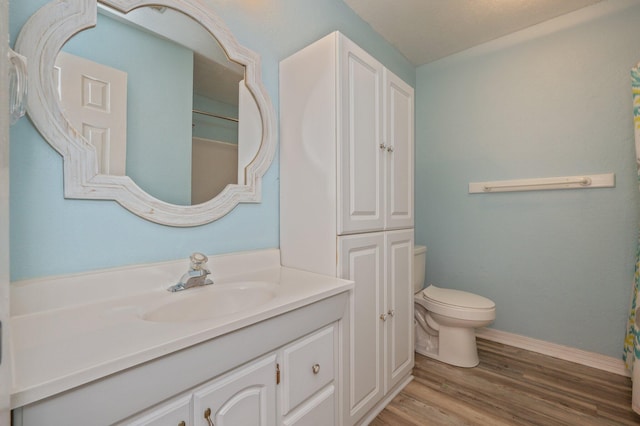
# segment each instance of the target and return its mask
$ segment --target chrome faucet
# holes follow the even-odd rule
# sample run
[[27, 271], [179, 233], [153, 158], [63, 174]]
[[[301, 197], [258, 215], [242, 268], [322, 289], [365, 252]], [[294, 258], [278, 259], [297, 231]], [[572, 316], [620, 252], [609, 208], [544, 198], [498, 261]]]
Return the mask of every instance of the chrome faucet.
[[207, 264], [208, 258], [204, 254], [195, 252], [190, 257], [191, 264], [189, 270], [185, 273], [177, 284], [170, 286], [167, 290], [171, 292], [176, 292], [188, 289], [190, 288], [213, 284], [213, 281], [207, 277], [211, 273], [207, 268]]

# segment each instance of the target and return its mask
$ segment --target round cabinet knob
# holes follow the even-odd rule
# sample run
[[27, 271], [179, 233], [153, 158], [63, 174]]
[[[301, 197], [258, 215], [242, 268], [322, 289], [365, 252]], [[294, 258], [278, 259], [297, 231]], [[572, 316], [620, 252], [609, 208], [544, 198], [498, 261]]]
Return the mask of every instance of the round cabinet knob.
[[184, 421], [179, 421], [181, 422], [177, 425], [180, 426], [186, 426], [186, 422]]
[[387, 317], [388, 314], [384, 313], [380, 315], [380, 319], [384, 321], [386, 321]]
[[389, 316], [393, 317], [395, 315], [395, 311], [393, 310], [389, 310], [388, 313]]
[[320, 366], [319, 364], [315, 364], [312, 366], [312, 370], [314, 374], [318, 374], [320, 370]]
[[380, 149], [384, 150], [387, 149], [388, 149], [386, 145], [384, 143], [380, 143], [379, 145]]
[[394, 150], [393, 146], [389, 146], [388, 148], [387, 146], [387, 152], [393, 152]]

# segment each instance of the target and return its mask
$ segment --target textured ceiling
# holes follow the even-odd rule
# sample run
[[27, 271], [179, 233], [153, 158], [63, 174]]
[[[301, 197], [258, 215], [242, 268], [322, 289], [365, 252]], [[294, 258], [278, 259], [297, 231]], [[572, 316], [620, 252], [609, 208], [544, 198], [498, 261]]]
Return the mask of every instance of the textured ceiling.
[[344, 0], [350, 7], [405, 56], [412, 63], [417, 66], [428, 63], [452, 54], [593, 4], [602, 0]]

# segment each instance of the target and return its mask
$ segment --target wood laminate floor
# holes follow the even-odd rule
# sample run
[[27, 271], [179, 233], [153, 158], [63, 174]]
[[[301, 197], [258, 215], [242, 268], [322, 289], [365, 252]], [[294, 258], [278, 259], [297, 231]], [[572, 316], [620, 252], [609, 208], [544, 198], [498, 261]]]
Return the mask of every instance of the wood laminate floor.
[[640, 416], [631, 411], [631, 382], [629, 378], [502, 344], [478, 339], [480, 365], [470, 369], [454, 367], [417, 354], [413, 381], [380, 413], [370, 426], [441, 425], [477, 425], [490, 426], [513, 425], [640, 425]]

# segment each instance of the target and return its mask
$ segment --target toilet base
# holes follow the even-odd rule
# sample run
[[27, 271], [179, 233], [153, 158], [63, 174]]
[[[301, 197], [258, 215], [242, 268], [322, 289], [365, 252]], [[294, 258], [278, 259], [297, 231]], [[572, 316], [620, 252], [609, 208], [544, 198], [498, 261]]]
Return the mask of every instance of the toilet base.
[[429, 336], [428, 340], [416, 338], [415, 352], [454, 366], [469, 368], [477, 366], [479, 362], [476, 343], [475, 328], [469, 328], [449, 327], [440, 325], [438, 332], [438, 336]]

